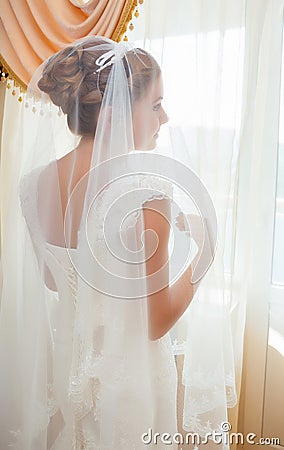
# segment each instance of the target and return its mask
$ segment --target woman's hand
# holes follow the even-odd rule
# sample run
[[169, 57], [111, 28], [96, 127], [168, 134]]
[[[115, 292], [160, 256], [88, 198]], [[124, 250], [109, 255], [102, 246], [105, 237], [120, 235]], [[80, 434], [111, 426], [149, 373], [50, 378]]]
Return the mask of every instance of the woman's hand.
[[179, 229], [181, 231], [189, 232], [191, 237], [195, 240], [199, 247], [199, 245], [201, 245], [205, 238], [205, 237], [203, 230], [204, 226], [205, 228], [205, 224], [200, 216], [193, 214], [189, 214], [185, 215], [185, 214], [181, 212], [176, 218], [176, 225]]
[[208, 261], [212, 261], [215, 255], [215, 246], [213, 242], [212, 236], [210, 236], [210, 230], [207, 221], [198, 215], [194, 214], [185, 214], [181, 212], [175, 219], [176, 225], [180, 231], [188, 232], [193, 239], [196, 243], [198, 247], [198, 253], [204, 255], [201, 262], [199, 259], [199, 264], [202, 263], [207, 268]]

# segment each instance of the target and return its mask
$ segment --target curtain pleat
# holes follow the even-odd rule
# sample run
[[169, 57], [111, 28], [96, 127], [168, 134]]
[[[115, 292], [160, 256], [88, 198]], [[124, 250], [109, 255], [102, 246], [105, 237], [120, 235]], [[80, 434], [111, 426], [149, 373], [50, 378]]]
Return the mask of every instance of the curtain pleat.
[[87, 5], [75, 6], [71, 0], [21, 0], [3, 0], [1, 7], [0, 33], [1, 31], [0, 60], [2, 65], [13, 79], [24, 89], [34, 71], [45, 59], [71, 42], [88, 35], [101, 35], [119, 41], [125, 32], [134, 10], [138, 3], [138, 0], [90, 0]]

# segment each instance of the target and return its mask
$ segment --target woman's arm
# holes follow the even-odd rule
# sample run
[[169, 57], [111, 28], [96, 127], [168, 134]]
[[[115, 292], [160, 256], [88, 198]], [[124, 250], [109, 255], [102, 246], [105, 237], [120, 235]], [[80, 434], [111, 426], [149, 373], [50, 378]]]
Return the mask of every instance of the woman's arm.
[[[169, 288], [169, 263], [168, 246], [170, 230], [170, 202], [166, 199], [161, 200], [155, 200], [144, 203], [143, 211], [145, 234], [145, 245], [146, 257], [150, 254], [157, 242], [157, 248], [153, 255], [146, 260], [146, 268], [148, 293], [148, 309], [149, 339], [155, 340], [160, 338], [171, 329], [187, 308], [191, 302], [198, 287], [198, 284], [192, 285], [191, 279], [192, 275], [192, 266], [191, 264], [173, 285]], [[192, 262], [193, 267], [199, 257], [199, 251]], [[149, 279], [150, 274], [156, 274], [153, 279]], [[157, 292], [157, 287], [165, 286]], [[153, 230], [148, 232], [145, 230]]]

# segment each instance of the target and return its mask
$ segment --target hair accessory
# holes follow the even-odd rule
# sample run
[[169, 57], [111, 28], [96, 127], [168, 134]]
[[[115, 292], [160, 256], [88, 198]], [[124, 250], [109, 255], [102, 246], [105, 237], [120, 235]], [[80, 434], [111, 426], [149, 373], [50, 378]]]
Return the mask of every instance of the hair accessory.
[[122, 59], [125, 55], [132, 47], [129, 43], [127, 46], [124, 42], [120, 42], [115, 45], [114, 49], [107, 52], [100, 56], [96, 61], [96, 65], [101, 66], [94, 73], [100, 72], [101, 71], [108, 66], [114, 63], [116, 59]]

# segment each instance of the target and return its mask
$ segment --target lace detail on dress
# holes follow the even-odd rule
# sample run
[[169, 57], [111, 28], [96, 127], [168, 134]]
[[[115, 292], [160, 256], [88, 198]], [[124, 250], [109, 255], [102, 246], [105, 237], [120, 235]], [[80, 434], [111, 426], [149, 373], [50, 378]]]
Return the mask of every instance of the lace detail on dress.
[[[127, 359], [124, 350], [124, 338], [125, 322], [114, 316], [111, 323], [111, 336], [117, 336], [117, 353], [105, 355], [101, 352], [104, 336], [105, 304], [99, 292], [94, 291], [93, 298], [89, 291], [86, 296], [82, 295], [78, 296], [78, 273], [65, 254], [68, 250], [54, 246], [48, 248], [47, 256], [50, 252], [55, 257], [47, 259], [48, 265], [59, 288], [58, 295], [59, 301], [55, 304], [59, 311], [65, 311], [65, 315], [57, 314], [56, 329], [60, 330], [60, 321], [65, 319], [64, 329], [67, 333], [59, 336], [56, 356], [59, 370], [62, 355], [61, 348], [64, 352], [72, 346], [72, 368], [62, 375], [54, 374], [54, 384], [58, 390], [60, 382], [69, 384], [65, 398], [62, 403], [53, 394], [52, 384], [48, 385], [47, 403], [44, 410], [39, 414], [44, 420], [42, 426], [46, 428], [50, 417], [61, 411], [65, 422], [62, 429], [55, 442], [54, 449], [91, 450], [121, 449], [141, 450], [143, 446], [137, 436], [137, 430], [129, 424], [139, 423], [139, 414], [128, 406], [127, 396], [132, 395], [129, 399], [142, 403], [146, 412], [143, 417], [146, 424], [146, 415], [152, 414], [152, 392], [157, 396], [161, 423], [167, 422], [169, 414], [174, 414], [176, 402], [176, 372], [170, 340], [166, 337], [154, 343], [150, 352], [152, 356], [147, 381], [153, 389], [150, 396], [140, 399], [139, 388], [143, 389], [134, 376], [137, 372], [134, 359], [129, 366], [132, 355]], [[94, 215], [91, 232], [94, 238], [93, 242], [95, 253], [103, 259], [106, 252], [103, 228], [105, 215], [116, 199], [131, 190], [136, 190], [133, 198], [133, 212], [123, 223], [124, 231], [135, 226], [140, 216], [143, 203], [156, 199], [172, 199], [173, 191], [171, 183], [150, 175], [136, 175], [119, 181], [112, 185], [99, 196], [93, 209]], [[110, 393], [117, 402], [117, 413], [113, 425], [115, 429], [113, 436], [100, 439], [101, 424], [109, 407], [109, 397]], [[32, 207], [36, 215], [36, 198], [23, 200], [28, 208]], [[64, 406], [71, 408], [65, 416]], [[66, 323], [66, 312], [71, 316]], [[168, 422], [174, 427], [174, 418]], [[84, 293], [81, 287], [79, 282], [80, 295]], [[121, 393], [126, 396], [125, 400], [120, 398]], [[95, 300], [88, 302], [86, 307], [85, 300]], [[76, 311], [74, 323], [73, 311]], [[86, 329], [85, 316], [88, 320]], [[77, 258], [74, 252], [74, 263]], [[70, 331], [74, 324], [74, 332]], [[164, 403], [160, 405], [161, 398]], [[133, 385], [133, 379], [137, 385]]]
[[[234, 385], [234, 374], [231, 372], [224, 375], [222, 368], [220, 367], [215, 369], [215, 371], [210, 373], [202, 371], [199, 369], [197, 369], [187, 377], [194, 386], [198, 386], [199, 389], [205, 389], [213, 383], [218, 384], [223, 378], [225, 375], [225, 381], [226, 385]], [[183, 382], [185, 385], [189, 383], [184, 380], [185, 379], [183, 374]]]
[[184, 354], [186, 342], [186, 340], [180, 340], [174, 337], [172, 345], [173, 347], [173, 351], [175, 355], [180, 355]]
[[202, 422], [198, 414], [195, 414], [191, 416], [186, 416], [185, 421], [186, 419], [186, 427], [183, 427], [187, 430], [194, 430], [194, 432], [199, 434], [200, 436], [204, 436], [207, 434], [212, 436], [214, 432], [219, 433], [224, 433], [224, 429], [222, 428], [222, 424], [217, 424], [219, 425], [213, 426], [213, 425], [209, 420]]
[[53, 387], [52, 383], [47, 384], [48, 392], [47, 409], [49, 417], [51, 417], [57, 413], [58, 407], [56, 400], [53, 393]]
[[[185, 430], [197, 432], [200, 436], [204, 436], [208, 433], [218, 432], [223, 433], [226, 431], [220, 422], [225, 413], [223, 409], [223, 400], [226, 396], [227, 403], [227, 407], [234, 407], [236, 403], [236, 395], [234, 387], [234, 378], [233, 373], [224, 374], [221, 367], [212, 372], [204, 372], [199, 369], [190, 374], [190, 378], [183, 375], [183, 383], [185, 386], [185, 400], [189, 407], [184, 410], [184, 422], [183, 426]], [[215, 423], [209, 421], [207, 417], [212, 417], [212, 411], [215, 411]], [[214, 389], [211, 388], [214, 383]]]
[[67, 273], [67, 275], [68, 285], [74, 302], [74, 306], [76, 306], [77, 297], [78, 289], [78, 275], [73, 265], [73, 263], [71, 266], [66, 269]]
[[170, 182], [153, 175], [143, 175], [135, 174], [135, 175], [120, 179], [116, 181], [104, 190], [98, 197], [96, 203], [96, 221], [94, 221], [96, 229], [96, 244], [103, 245], [100, 241], [104, 241], [103, 230], [104, 219], [108, 210], [123, 194], [133, 192], [135, 193], [135, 198], [132, 197], [130, 207], [132, 207], [133, 211], [123, 223], [123, 230], [126, 231], [136, 225], [137, 221], [140, 216], [143, 203], [153, 200], [170, 199], [171, 202], [173, 198], [173, 187]]

